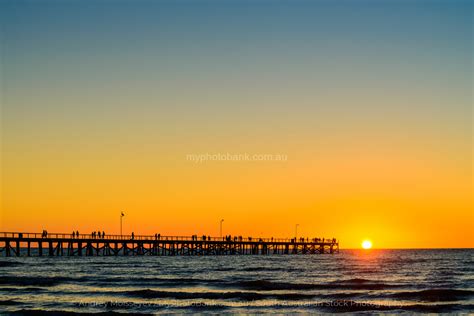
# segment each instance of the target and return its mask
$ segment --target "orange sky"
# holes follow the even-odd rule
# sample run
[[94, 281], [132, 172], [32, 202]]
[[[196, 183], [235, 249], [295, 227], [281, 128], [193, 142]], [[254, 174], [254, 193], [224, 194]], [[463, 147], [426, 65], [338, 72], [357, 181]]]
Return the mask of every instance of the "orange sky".
[[[238, 162], [214, 161], [199, 163], [186, 160], [185, 152], [164, 157], [153, 152], [153, 146], [124, 151], [113, 150], [112, 156], [121, 158], [110, 160], [110, 152], [78, 153], [42, 152], [33, 162], [29, 156], [17, 157], [4, 171], [2, 231], [33, 231], [68, 232], [74, 229], [85, 233], [95, 230], [104, 230], [109, 234], [119, 233], [119, 210], [125, 210], [124, 233], [134, 233], [172, 235], [208, 234], [217, 236], [219, 232], [219, 219], [224, 218], [224, 234], [289, 237], [294, 235], [295, 224], [299, 224], [299, 235], [310, 236], [338, 237], [345, 248], [358, 247], [363, 239], [372, 239], [375, 247], [385, 248], [414, 247], [473, 247], [472, 231], [473, 225], [471, 176], [441, 157], [434, 158], [423, 149], [412, 148], [403, 156], [393, 144], [372, 144], [373, 148], [352, 146], [321, 152], [315, 147], [297, 155], [288, 155], [287, 162], [242, 161]], [[285, 152], [293, 152], [290, 144]]]

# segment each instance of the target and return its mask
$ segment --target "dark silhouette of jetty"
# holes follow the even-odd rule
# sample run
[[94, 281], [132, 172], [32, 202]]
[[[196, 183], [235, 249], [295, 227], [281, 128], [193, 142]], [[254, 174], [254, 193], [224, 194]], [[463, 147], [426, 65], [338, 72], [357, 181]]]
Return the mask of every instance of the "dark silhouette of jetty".
[[329, 239], [323, 238], [258, 238], [235, 236], [216, 237], [202, 236], [162, 236], [157, 233], [153, 236], [139, 235], [105, 235], [105, 233], [81, 234], [75, 232], [71, 234], [48, 233], [44, 231], [40, 233], [0, 232], [0, 252], [7, 256], [70, 256], [138, 256], [142, 255], [161, 256], [192, 255], [258, 255], [281, 254], [292, 255], [303, 254], [331, 254], [339, 252], [339, 242], [334, 238]]

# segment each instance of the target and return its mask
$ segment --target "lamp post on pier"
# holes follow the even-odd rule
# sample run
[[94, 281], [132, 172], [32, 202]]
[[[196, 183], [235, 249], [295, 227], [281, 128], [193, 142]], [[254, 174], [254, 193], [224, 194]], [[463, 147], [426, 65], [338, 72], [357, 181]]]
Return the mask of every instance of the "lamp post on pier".
[[125, 215], [123, 211], [121, 211], [120, 222], [120, 236], [122, 236], [122, 220]]
[[221, 219], [220, 224], [220, 238], [222, 238], [222, 227], [224, 220], [225, 219]]

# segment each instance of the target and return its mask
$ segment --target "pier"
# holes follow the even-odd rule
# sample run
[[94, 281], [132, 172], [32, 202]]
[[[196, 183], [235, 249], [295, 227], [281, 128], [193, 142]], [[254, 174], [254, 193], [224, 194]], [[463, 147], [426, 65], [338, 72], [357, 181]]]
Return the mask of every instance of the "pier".
[[268, 255], [273, 254], [296, 255], [325, 254], [339, 253], [339, 242], [333, 238], [260, 238], [228, 236], [224, 237], [194, 236], [129, 235], [112, 235], [98, 236], [89, 234], [33, 233], [11, 232], [0, 232], [0, 254], [7, 257], [16, 256], [139, 256], [147, 255], [152, 256], [180, 256], [231, 255]]

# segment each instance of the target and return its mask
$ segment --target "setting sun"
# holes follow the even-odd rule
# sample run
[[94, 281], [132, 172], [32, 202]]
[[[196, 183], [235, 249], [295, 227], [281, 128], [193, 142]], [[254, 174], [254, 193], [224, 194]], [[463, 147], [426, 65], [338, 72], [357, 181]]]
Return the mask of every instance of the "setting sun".
[[372, 247], [372, 242], [369, 240], [364, 240], [362, 243], [362, 248], [365, 249], [371, 249]]

